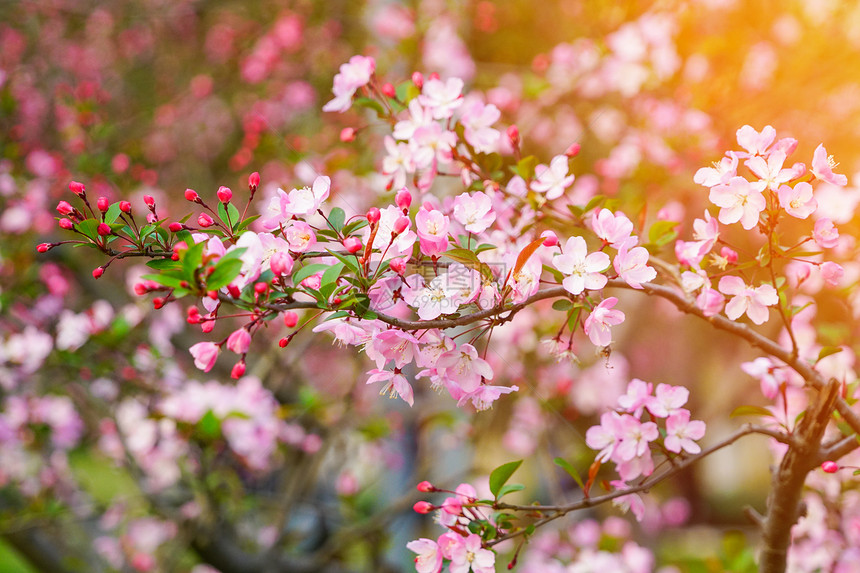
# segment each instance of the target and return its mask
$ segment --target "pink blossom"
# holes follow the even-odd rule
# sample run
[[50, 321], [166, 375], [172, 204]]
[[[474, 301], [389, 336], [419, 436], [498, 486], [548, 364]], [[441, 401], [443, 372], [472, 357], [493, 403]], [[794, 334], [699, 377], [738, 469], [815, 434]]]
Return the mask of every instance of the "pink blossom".
[[[411, 221], [403, 215], [403, 211], [392, 204], [381, 210], [377, 233], [373, 240], [372, 248], [380, 252], [371, 254], [371, 260], [376, 261], [381, 260], [381, 253], [387, 250], [386, 258], [394, 258], [406, 256], [411, 256], [413, 245], [417, 237], [415, 232], [411, 230]], [[402, 225], [404, 217], [409, 224], [401, 233], [395, 233], [396, 237], [392, 239], [395, 227]], [[370, 241], [371, 231], [368, 225], [364, 230], [362, 241], [365, 245]]]
[[799, 182], [793, 188], [787, 185], [780, 186], [778, 190], [778, 196], [781, 207], [785, 209], [788, 214], [799, 219], [805, 219], [817, 209], [817, 201], [813, 196], [812, 187], [809, 183], [803, 182]]
[[666, 429], [667, 435], [664, 442], [666, 449], [672, 452], [679, 453], [683, 450], [691, 454], [696, 454], [700, 452], [702, 448], [694, 442], [704, 436], [706, 429], [705, 422], [698, 420], [690, 421], [690, 411], [682, 409], [671, 415], [666, 419]]
[[644, 407], [653, 400], [652, 392], [653, 388], [652, 384], [635, 378], [628, 383], [626, 393], [618, 398], [618, 405], [625, 409], [629, 413], [636, 417], [640, 417]]
[[331, 182], [329, 176], [319, 176], [314, 180], [312, 189], [307, 187], [303, 187], [299, 189], [294, 189], [288, 194], [289, 201], [283, 209], [286, 213], [299, 216], [308, 216], [313, 214], [319, 209], [321, 204], [328, 198], [330, 190]]
[[226, 345], [228, 349], [237, 354], [247, 354], [251, 341], [251, 336], [248, 330], [244, 328], [241, 328], [236, 330], [227, 338]]
[[839, 238], [839, 234], [838, 230], [833, 223], [831, 219], [827, 218], [823, 218], [816, 221], [813, 230], [813, 238], [817, 245], [823, 248], [835, 248], [838, 244]]
[[701, 185], [709, 188], [719, 184], [725, 183], [737, 174], [738, 156], [733, 152], [728, 152], [727, 157], [723, 157], [719, 163], [714, 163], [712, 167], [700, 168], [694, 176], [694, 182]]
[[456, 220], [463, 225], [466, 231], [473, 233], [481, 233], [491, 226], [496, 217], [492, 207], [492, 200], [484, 193], [479, 191], [472, 194], [464, 193], [455, 198], [453, 208], [453, 215]]
[[577, 236], [568, 238], [563, 253], [554, 257], [553, 266], [567, 276], [563, 279], [563, 287], [572, 294], [577, 295], [581, 293], [586, 289], [594, 290], [603, 288], [607, 282], [607, 277], [600, 273], [610, 265], [610, 260], [607, 254], [600, 252], [587, 254], [587, 246], [583, 238]]
[[414, 404], [413, 389], [403, 374], [396, 370], [393, 371], [374, 369], [368, 372], [370, 376], [367, 381], [368, 385], [379, 381], [387, 382], [380, 391], [380, 395], [388, 393], [390, 398], [398, 396], [411, 406]]
[[310, 225], [303, 221], [291, 221], [289, 225], [284, 232], [285, 239], [289, 245], [289, 250], [298, 253], [302, 253], [307, 251], [313, 247], [316, 243], [316, 236]]
[[436, 364], [437, 371], [449, 381], [455, 384], [467, 394], [477, 390], [483, 379], [492, 380], [494, 373], [488, 362], [478, 356], [477, 350], [470, 344], [462, 344], [457, 348], [441, 355]]
[[664, 418], [678, 411], [683, 405], [687, 403], [689, 396], [689, 390], [682, 386], [673, 386], [661, 383], [657, 386], [654, 398], [648, 402], [646, 406], [650, 413], [659, 418]]
[[211, 342], [200, 342], [190, 347], [189, 351], [194, 358], [195, 367], [208, 373], [213, 368], [220, 350], [220, 346]]
[[292, 217], [286, 210], [290, 202], [289, 195], [284, 190], [279, 188], [276, 193], [276, 196], [270, 199], [265, 211], [262, 215], [262, 225], [264, 230], [270, 231], [276, 229]]
[[842, 266], [832, 261], [828, 261], [821, 264], [820, 267], [821, 274], [828, 286], [834, 287], [838, 286], [840, 281], [844, 275], [844, 270]]
[[356, 91], [368, 83], [375, 70], [375, 63], [374, 58], [355, 55], [346, 63], [341, 65], [338, 73], [334, 78], [332, 90], [335, 98], [328, 102], [322, 109], [327, 112], [344, 112], [350, 108], [352, 97]]
[[723, 310], [724, 302], [724, 297], [716, 290], [707, 285], [696, 298], [696, 306], [702, 311], [704, 316], [714, 316], [718, 314]]
[[765, 187], [775, 191], [780, 185], [789, 181], [794, 177], [794, 173], [792, 169], [783, 169], [783, 165], [786, 158], [785, 152], [779, 151], [774, 151], [766, 159], [760, 156], [753, 157], [745, 161], [745, 165], [760, 179], [760, 183], [764, 183]]
[[614, 456], [615, 449], [620, 442], [622, 415], [612, 411], [602, 413], [600, 420], [600, 425], [590, 427], [586, 433], [586, 443], [591, 449], [600, 450], [596, 459], [602, 462], [606, 462]]
[[763, 324], [768, 318], [767, 306], [778, 304], [778, 295], [776, 290], [773, 286], [765, 284], [755, 288], [746, 285], [741, 277], [731, 276], [725, 276], [720, 279], [718, 287], [721, 293], [734, 296], [726, 306], [726, 316], [732, 320], [736, 320], [745, 313], [757, 325]]
[[622, 415], [618, 427], [620, 442], [615, 452], [614, 459], [618, 461], [630, 461], [643, 456], [649, 452], [649, 443], [658, 439], [660, 435], [657, 426], [654, 422], [642, 422], [630, 415]]
[[738, 153], [739, 157], [743, 158], [760, 155], [767, 155], [768, 149], [774, 141], [776, 137], [776, 130], [770, 125], [765, 126], [760, 133], [749, 125], [745, 125], [736, 132], [738, 144], [745, 149], [748, 153]]
[[383, 158], [382, 167], [382, 173], [386, 176], [390, 178], [391, 186], [395, 188], [400, 188], [404, 186], [407, 179], [407, 175], [413, 173], [416, 169], [415, 162], [411, 148], [407, 143], [398, 143], [393, 137], [386, 135], [383, 140], [387, 155]]
[[547, 200], [553, 200], [563, 195], [565, 190], [574, 182], [575, 175], [568, 175], [569, 170], [568, 157], [560, 155], [552, 159], [549, 167], [543, 164], [538, 165], [535, 169], [535, 178], [531, 184], [531, 189], [536, 192], [545, 194]]
[[594, 345], [602, 347], [609, 345], [611, 342], [611, 334], [610, 327], [620, 324], [625, 320], [624, 312], [613, 309], [618, 300], [616, 297], [609, 297], [601, 302], [597, 307], [595, 307], [584, 323], [584, 331]]
[[643, 247], [634, 247], [628, 252], [628, 248], [636, 243], [634, 238], [630, 238], [620, 246], [618, 252], [613, 261], [613, 265], [620, 278], [636, 289], [642, 289], [641, 282], [649, 282], [656, 278], [657, 273], [654, 268], [647, 266], [649, 255], [648, 251]]
[[421, 252], [428, 256], [437, 256], [448, 249], [448, 238], [449, 218], [437, 210], [428, 211], [426, 208], [422, 207], [416, 215], [415, 220], [417, 233], [420, 243]]
[[455, 109], [461, 106], [463, 102], [461, 93], [463, 88], [463, 81], [459, 78], [453, 77], [444, 82], [438, 79], [433, 79], [426, 82], [423, 87], [422, 94], [417, 98], [422, 105], [431, 110], [435, 119], [446, 119], [452, 116]]
[[471, 392], [465, 393], [459, 398], [457, 406], [460, 407], [470, 400], [474, 408], [478, 411], [483, 411], [491, 408], [494, 402], [499, 399], [501, 395], [517, 391], [519, 388], [515, 385], [510, 387], [481, 384], [478, 388]]
[[592, 228], [596, 235], [606, 243], [617, 249], [630, 238], [633, 231], [633, 224], [625, 214], [618, 212], [613, 214], [609, 209], [602, 209], [598, 212], [595, 212], [592, 217]]
[[[612, 504], [620, 508], [624, 511], [628, 510], [632, 511], [637, 521], [641, 522], [644, 517], [645, 507], [644, 502], [639, 494], [629, 494], [613, 499]], [[624, 481], [618, 480], [614, 480], [609, 483], [617, 490], [625, 490], [630, 488]]]
[[420, 538], [409, 542], [406, 546], [409, 550], [417, 554], [415, 558], [415, 567], [417, 573], [440, 573], [443, 562], [443, 558], [436, 542], [430, 539], [424, 538]]
[[365, 351], [371, 359], [375, 360], [377, 367], [381, 369], [388, 361], [393, 360], [396, 368], [401, 368], [413, 361], [417, 354], [418, 341], [411, 333], [396, 329], [391, 329], [378, 332], [365, 347]]
[[762, 393], [765, 397], [772, 400], [778, 396], [780, 386], [786, 383], [786, 377], [783, 370], [774, 363], [770, 358], [764, 357], [760, 357], [750, 362], [741, 363], [741, 369], [746, 373], [755, 378], [759, 379]]
[[418, 97], [409, 102], [408, 108], [409, 118], [400, 120], [396, 123], [392, 132], [393, 138], [400, 141], [408, 141], [412, 138], [416, 130], [422, 127], [430, 125], [434, 122], [432, 110], [423, 107], [419, 101]]
[[462, 301], [462, 289], [453, 280], [449, 280], [448, 272], [436, 277], [425, 287], [416, 293], [413, 299], [407, 303], [416, 308], [419, 316], [423, 320], [432, 320], [443, 314], [451, 314], [457, 311]]
[[847, 177], [843, 174], [834, 174], [832, 170], [838, 165], [834, 160], [832, 156], [828, 156], [822, 143], [815, 150], [813, 158], [811, 171], [816, 178], [838, 186], [847, 186]]
[[460, 537], [458, 542], [450, 542], [446, 549], [446, 553], [450, 560], [449, 569], [450, 573], [467, 573], [471, 570], [475, 573], [495, 573], [495, 553], [482, 547], [482, 538], [476, 534], [471, 534], [464, 539]]
[[496, 151], [501, 134], [491, 126], [499, 120], [501, 114], [498, 108], [492, 104], [486, 105], [479, 100], [475, 99], [468, 102], [463, 108], [460, 122], [464, 127], [464, 134], [466, 141], [479, 153], [491, 153]]
[[724, 224], [730, 224], [740, 221], [744, 229], [750, 230], [758, 224], [760, 212], [766, 208], [766, 201], [762, 193], [763, 186], [761, 182], [753, 184], [742, 177], [732, 177], [727, 184], [720, 184], [712, 187], [709, 196], [710, 201], [721, 208], [719, 216], [719, 221]]

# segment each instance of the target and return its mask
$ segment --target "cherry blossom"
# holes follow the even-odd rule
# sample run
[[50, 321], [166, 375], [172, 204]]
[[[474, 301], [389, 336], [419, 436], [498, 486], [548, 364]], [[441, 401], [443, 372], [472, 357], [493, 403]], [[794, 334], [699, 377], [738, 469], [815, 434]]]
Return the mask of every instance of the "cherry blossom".
[[725, 310], [727, 315], [730, 319], [735, 320], [746, 313], [752, 322], [759, 325], [767, 321], [768, 317], [767, 307], [777, 304], [779, 299], [776, 290], [773, 286], [765, 284], [755, 288], [746, 285], [741, 277], [725, 276], [720, 279], [718, 287], [721, 293], [734, 296], [727, 304]]
[[563, 254], [555, 256], [552, 261], [555, 268], [566, 275], [562, 283], [565, 289], [572, 294], [577, 295], [581, 293], [586, 289], [595, 290], [603, 288], [608, 280], [601, 272], [610, 266], [610, 260], [607, 254], [600, 252], [588, 254], [585, 240], [581, 237], [571, 237], [566, 242]]
[[596, 306], [591, 313], [586, 319], [584, 325], [585, 332], [591, 342], [596, 346], [602, 347], [607, 346], [611, 343], [611, 332], [610, 327], [620, 324], [624, 321], [625, 316], [622, 311], [613, 309], [618, 300], [616, 297], [609, 297]]
[[[618, 248], [629, 240], [633, 231], [633, 224], [626, 215], [620, 212], [614, 213], [607, 209], [603, 209], [593, 214], [591, 222], [594, 233], [605, 242], [609, 244], [614, 248]], [[634, 246], [637, 241], [633, 241]]]
[[778, 190], [778, 196], [781, 207], [785, 209], [788, 214], [799, 219], [805, 219], [817, 210], [817, 202], [812, 193], [812, 187], [809, 183], [803, 182], [799, 182], [793, 187], [786, 185], [780, 186]]
[[494, 374], [492, 369], [487, 361], [479, 357], [476, 349], [470, 344], [461, 344], [460, 346], [441, 355], [436, 362], [436, 370], [447, 379], [455, 384], [465, 393], [475, 392], [481, 383], [482, 379], [491, 380]]
[[319, 209], [321, 204], [328, 198], [331, 185], [331, 179], [327, 176], [319, 176], [314, 180], [312, 188], [304, 187], [290, 191], [289, 196], [289, 201], [283, 209], [285, 212], [293, 215], [306, 216], [313, 214]]
[[190, 347], [189, 351], [194, 358], [195, 367], [208, 373], [213, 368], [221, 348], [217, 345], [210, 342], [200, 342]]
[[455, 109], [459, 108], [463, 102], [462, 96], [463, 82], [460, 78], [453, 77], [444, 82], [438, 79], [431, 79], [424, 84], [421, 95], [418, 98], [420, 104], [431, 110], [435, 119], [446, 119], [452, 116]]
[[742, 158], [767, 155], [769, 149], [776, 137], [776, 130], [770, 125], [766, 126], [759, 132], [749, 125], [745, 125], [737, 130], [737, 140], [740, 146], [744, 148], [747, 153], [737, 153], [738, 157]]
[[575, 176], [571, 174], [569, 176], [568, 156], [560, 155], [552, 159], [549, 167], [543, 164], [538, 165], [535, 169], [535, 178], [530, 185], [532, 190], [536, 192], [545, 194], [547, 200], [553, 200], [562, 196], [567, 188], [573, 183]]
[[813, 238], [817, 245], [823, 248], [833, 248], [837, 246], [839, 242], [839, 234], [838, 230], [833, 223], [831, 219], [827, 218], [822, 218], [815, 222], [813, 230]]
[[728, 183], [717, 185], [711, 188], [709, 197], [710, 201], [721, 208], [718, 219], [722, 224], [730, 224], [740, 221], [744, 229], [752, 229], [758, 224], [760, 212], [766, 208], [766, 200], [762, 194], [763, 186], [762, 182], [754, 184], [741, 177], [732, 177]]
[[472, 194], [464, 193], [456, 197], [454, 201], [453, 211], [453, 215], [456, 220], [463, 225], [466, 230], [472, 233], [481, 233], [491, 226], [496, 217], [492, 205], [492, 200], [484, 193], [479, 191]]
[[463, 106], [460, 121], [464, 127], [464, 136], [467, 142], [475, 148], [477, 152], [490, 153], [496, 151], [501, 134], [492, 127], [499, 119], [501, 115], [500, 110], [493, 104], [485, 104], [479, 100], [473, 98]]
[[417, 554], [415, 558], [416, 573], [440, 573], [443, 563], [443, 557], [436, 542], [430, 539], [424, 538], [420, 538], [409, 542], [406, 546], [409, 550]]
[[351, 107], [351, 100], [356, 90], [368, 84], [375, 70], [375, 59], [355, 54], [347, 63], [341, 64], [339, 73], [334, 78], [333, 92], [336, 97], [324, 105], [323, 111], [330, 112], [344, 112]]
[[655, 279], [657, 275], [655, 268], [647, 266], [649, 255], [648, 251], [643, 247], [630, 247], [635, 244], [635, 240], [631, 238], [620, 245], [618, 252], [613, 261], [613, 266], [620, 278], [636, 289], [642, 289], [641, 282], [649, 282]]
[[406, 402], [411, 407], [414, 403], [414, 396], [412, 387], [407, 380], [404, 375], [397, 370], [392, 371], [386, 370], [374, 369], [368, 372], [369, 376], [367, 384], [379, 382], [387, 382], [380, 391], [380, 395], [388, 394], [390, 398], [398, 396]]
[[683, 450], [691, 454], [698, 454], [701, 450], [700, 446], [693, 441], [703, 437], [705, 433], [705, 423], [699, 420], [690, 421], [690, 412], [687, 410], [681, 410], [668, 416], [666, 420], [666, 429], [667, 435], [664, 442], [666, 449], [672, 452], [679, 453]]
[[428, 210], [422, 207], [417, 214], [415, 218], [417, 234], [419, 239], [422, 253], [428, 256], [436, 256], [448, 249], [448, 236], [449, 218], [440, 211], [436, 210]]
[[814, 153], [811, 170], [814, 176], [818, 179], [839, 186], [847, 186], [847, 176], [840, 174], [836, 174], [832, 171], [837, 165], [831, 156], [828, 155], [824, 147], [821, 143], [816, 149]]

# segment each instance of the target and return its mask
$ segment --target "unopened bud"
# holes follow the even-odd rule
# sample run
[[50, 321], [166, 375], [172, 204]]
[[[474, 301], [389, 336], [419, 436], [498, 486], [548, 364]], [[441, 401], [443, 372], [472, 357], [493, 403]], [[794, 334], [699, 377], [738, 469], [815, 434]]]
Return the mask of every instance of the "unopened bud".
[[350, 236], [343, 240], [343, 244], [346, 249], [349, 253], [354, 254], [362, 249], [362, 241], [357, 237]]
[[176, 233], [184, 229], [184, 225], [181, 223], [177, 222], [173, 222], [168, 225], [168, 228], [171, 232]]
[[186, 189], [184, 193], [184, 196], [187, 201], [194, 202], [198, 202], [199, 200], [199, 196], [196, 191], [195, 191], [191, 189]]
[[541, 236], [544, 240], [542, 244], [546, 247], [552, 247], [558, 245], [559, 243], [557, 235], [551, 230], [547, 230], [543, 232], [542, 231]]
[[378, 208], [372, 206], [367, 212], [366, 217], [371, 227], [375, 226], [379, 221], [381, 217], [381, 214]]
[[102, 267], [97, 267], [97, 268], [93, 270], [92, 275], [94, 279], [97, 279], [101, 277], [104, 273], [104, 268]]
[[437, 491], [435, 487], [428, 481], [425, 480], [419, 483], [416, 487], [418, 491], [427, 493], [428, 492], [433, 492]]
[[432, 72], [429, 76], [428, 80], [439, 80], [440, 78], [440, 76], [438, 72]]
[[209, 333], [213, 330], [215, 325], [215, 321], [213, 320], [207, 320], [200, 323], [201, 327], [201, 331], [205, 334], [205, 333]]
[[394, 87], [391, 83], [384, 83], [381, 88], [382, 93], [387, 97], [392, 99], [396, 97], [396, 91]]
[[414, 85], [420, 89], [423, 87], [424, 81], [423, 75], [417, 71], [412, 74], [411, 79]]
[[155, 207], [155, 198], [149, 195], [144, 195], [143, 198], [145, 205], [150, 209], [154, 209]]
[[60, 201], [57, 206], [57, 211], [62, 215], [68, 216], [74, 212], [74, 207], [66, 201]]
[[100, 223], [97, 228], [97, 233], [102, 236], [106, 236], [111, 234], [111, 229], [109, 225], [105, 223]]
[[246, 366], [244, 360], [243, 360], [234, 365], [231, 371], [231, 378], [237, 379], [244, 375], [246, 370]]
[[107, 198], [103, 196], [102, 196], [97, 199], [97, 204], [96, 202], [97, 207], [100, 211], [105, 212], [108, 210], [109, 206], [109, 202]]
[[164, 305], [166, 301], [165, 298], [161, 297], [157, 297], [153, 299], [153, 306], [156, 310], [161, 309]]
[[833, 461], [826, 461], [821, 464], [822, 470], [827, 473], [834, 473], [838, 471], [839, 467], [837, 463]]
[[292, 334], [279, 340], [279, 347], [281, 348], [285, 348], [290, 342], [295, 334], [295, 333]]
[[729, 264], [733, 264], [737, 263], [738, 259], [738, 253], [732, 249], [724, 245], [721, 250], [720, 254]]
[[36, 250], [40, 253], [44, 253], [50, 250], [54, 245], [50, 243], [43, 243], [38, 245]]
[[197, 307], [192, 306], [187, 309], [187, 319], [188, 324], [197, 324], [201, 322], [201, 316]]
[[249, 189], [252, 194], [256, 191], [260, 183], [260, 174], [257, 172], [253, 172], [249, 177]]
[[340, 140], [345, 143], [354, 141], [356, 136], [356, 130], [351, 127], [347, 127], [342, 129], [339, 136]]
[[295, 327], [298, 322], [298, 314], [294, 312], [290, 311], [286, 311], [283, 316], [283, 320], [286, 327], [291, 328]]
[[254, 286], [254, 290], [256, 294], [260, 295], [265, 294], [268, 290], [268, 284], [265, 282], [257, 282]]
[[568, 147], [564, 153], [568, 158], [572, 158], [578, 155], [581, 149], [581, 145], [577, 142], [575, 142]]
[[85, 194], [85, 187], [83, 183], [73, 181], [69, 183], [69, 189], [74, 193], [80, 197], [83, 197]]
[[401, 257], [399, 258], [393, 258], [389, 263], [390, 269], [399, 275], [403, 275], [405, 271], [407, 259], [406, 257]]
[[404, 187], [399, 190], [395, 196], [395, 203], [397, 207], [405, 211], [407, 211], [411, 205], [412, 201], [412, 196], [408, 189], [409, 188]]
[[75, 227], [72, 221], [68, 219], [64, 218], [58, 220], [59, 227], [65, 230], [71, 230]]
[[413, 510], [420, 514], [425, 514], [429, 513], [436, 508], [430, 503], [426, 501], [419, 501], [413, 505]]
[[277, 251], [270, 257], [270, 267], [273, 273], [277, 276], [289, 275], [293, 268], [293, 260], [288, 253], [281, 251]]
[[228, 187], [220, 186], [216, 194], [220, 202], [225, 204], [230, 202], [232, 198], [232, 191]]
[[393, 226], [392, 231], [394, 235], [399, 235], [405, 231], [409, 227], [411, 223], [409, 218], [405, 215], [399, 217], [395, 222]]
[[515, 125], [511, 125], [507, 128], [506, 133], [511, 143], [515, 147], [519, 146], [520, 138], [518, 127]]
[[145, 283], [139, 282], [140, 283], [135, 283], [133, 289], [135, 293], [139, 296], [145, 295], [149, 292], [149, 288]]
[[241, 292], [237, 285], [231, 283], [227, 285], [227, 289], [230, 295], [234, 298], [238, 298], [241, 296]]
[[198, 217], [197, 222], [200, 227], [207, 228], [213, 225], [214, 221], [211, 216], [205, 213], [201, 213]]
[[120, 201], [119, 205], [120, 209], [123, 213], [130, 214], [131, 212], [131, 206], [130, 202], [126, 201]]

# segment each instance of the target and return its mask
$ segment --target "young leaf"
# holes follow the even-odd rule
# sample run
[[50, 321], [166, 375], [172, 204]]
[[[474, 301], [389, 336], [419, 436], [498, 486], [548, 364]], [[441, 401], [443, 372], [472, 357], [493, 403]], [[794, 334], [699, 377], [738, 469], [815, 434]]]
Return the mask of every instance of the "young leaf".
[[734, 409], [730, 415], [730, 417], [746, 416], [750, 415], [757, 416], [772, 417], [773, 413], [763, 407], [750, 405], [743, 405]]
[[345, 219], [345, 214], [344, 210], [339, 207], [334, 207], [329, 214], [328, 218], [329, 222], [336, 231], [340, 231], [343, 227]]
[[574, 467], [566, 460], [560, 457], [556, 457], [553, 461], [557, 465], [566, 471], [583, 490], [585, 489], [585, 485], [580, 476]]
[[207, 277], [206, 284], [206, 289], [216, 291], [228, 284], [239, 275], [243, 264], [241, 260], [232, 258], [227, 260], [223, 257], [215, 266], [213, 272]]
[[318, 264], [310, 264], [302, 267], [293, 273], [292, 278], [295, 284], [299, 284], [306, 278], [320, 272], [323, 272], [330, 268], [330, 265], [322, 264], [316, 263]]
[[501, 498], [509, 493], [525, 490], [525, 486], [520, 484], [507, 484], [501, 488], [497, 496], [497, 500]]
[[518, 461], [510, 462], [502, 465], [494, 469], [491, 473], [489, 479], [490, 490], [497, 500], [502, 488], [515, 471], [519, 468], [522, 463], [522, 459]]

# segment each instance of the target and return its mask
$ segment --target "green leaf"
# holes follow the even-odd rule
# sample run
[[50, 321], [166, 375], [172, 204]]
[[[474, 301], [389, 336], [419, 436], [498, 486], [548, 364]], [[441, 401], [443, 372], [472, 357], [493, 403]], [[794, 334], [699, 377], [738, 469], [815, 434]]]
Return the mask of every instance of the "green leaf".
[[366, 218], [360, 218], [354, 220], [343, 227], [341, 231], [344, 236], [349, 235], [360, 229], [361, 229], [368, 225], [368, 222]]
[[189, 283], [194, 281], [194, 273], [200, 266], [202, 262], [203, 251], [206, 245], [205, 241], [195, 244], [183, 252], [180, 259], [183, 271]]
[[336, 286], [336, 282], [344, 268], [344, 263], [338, 263], [330, 267], [323, 273], [320, 286], [320, 291], [327, 300]]
[[585, 488], [585, 485], [581, 477], [573, 466], [565, 459], [560, 457], [556, 457], [553, 461], [557, 465], [566, 471], [574, 480], [580, 487], [584, 492]]
[[824, 358], [841, 352], [845, 349], [841, 347], [826, 346], [821, 349], [819, 353], [817, 358], [816, 363], [820, 361]]
[[548, 272], [552, 275], [555, 280], [559, 283], [563, 282], [565, 276], [561, 272], [554, 268], [544, 264], [543, 266], [543, 271]]
[[345, 214], [344, 210], [339, 207], [334, 207], [330, 212], [328, 218], [329, 222], [336, 231], [340, 231], [343, 227], [345, 219]]
[[760, 406], [748, 405], [743, 405], [734, 409], [730, 415], [730, 417], [748, 416], [756, 416], [771, 417], [774, 415], [770, 411]]
[[344, 255], [335, 251], [329, 250], [331, 249], [326, 249], [328, 253], [335, 257], [355, 274], [358, 275], [360, 274], [360, 269], [358, 265], [357, 261], [354, 255]]
[[99, 223], [96, 219], [86, 219], [75, 225], [75, 229], [81, 233], [96, 242], [98, 236], [97, 229]]
[[105, 214], [105, 222], [111, 226], [118, 218], [121, 212], [120, 207], [118, 202], [109, 206], [108, 210]]
[[376, 101], [376, 100], [364, 97], [359, 97], [354, 100], [354, 105], [367, 108], [376, 111], [378, 117], [382, 118], [386, 116], [386, 112], [385, 109], [380, 102]]
[[160, 259], [155, 259], [147, 262], [146, 265], [151, 268], [157, 270], [180, 269], [180, 264], [176, 261], [174, 261], [170, 258], [162, 258]]
[[531, 179], [534, 175], [535, 169], [538, 163], [538, 158], [532, 155], [521, 159], [516, 165], [515, 170], [518, 175], [527, 181]]
[[502, 487], [497, 495], [497, 499], [501, 498], [509, 493], [525, 490], [525, 486], [520, 484], [507, 484]]
[[420, 95], [420, 91], [416, 85], [411, 81], [407, 80], [398, 85], [395, 90], [397, 97], [402, 103], [407, 103], [419, 95]]
[[557, 311], [566, 311], [570, 309], [574, 304], [568, 299], [564, 298], [565, 299], [560, 299], [553, 302], [552, 308]]
[[212, 410], [208, 410], [196, 425], [199, 432], [202, 437], [208, 439], [213, 439], [219, 437], [221, 430], [221, 425], [220, 421], [214, 414]]
[[489, 250], [495, 249], [497, 248], [495, 245], [489, 244], [484, 243], [477, 246], [474, 251], [476, 255]]
[[183, 282], [187, 282], [182, 276], [178, 276], [165, 273], [160, 274], [147, 274], [140, 277], [145, 280], [151, 280], [161, 285], [171, 288], [182, 288], [181, 286]]
[[658, 246], [661, 247], [669, 243], [677, 237], [677, 233], [674, 228], [679, 224], [675, 221], [670, 221], [665, 220], [661, 221], [658, 221], [651, 225], [648, 236], [649, 242]]
[[227, 259], [223, 257], [216, 264], [213, 271], [208, 277], [206, 283], [207, 289], [216, 291], [228, 284], [239, 275], [243, 264], [241, 260], [235, 258]]
[[458, 248], [454, 248], [442, 253], [442, 256], [448, 257], [458, 262], [469, 265], [479, 265], [480, 262], [474, 252], [466, 249]]
[[299, 284], [305, 279], [315, 274], [325, 271], [330, 268], [330, 265], [317, 263], [315, 264], [309, 264], [302, 267], [292, 274], [292, 278], [295, 284]]
[[502, 465], [494, 469], [491, 473], [489, 479], [490, 490], [497, 500], [499, 497], [499, 492], [515, 471], [519, 468], [522, 463], [522, 459], [518, 461], [510, 462]]
[[604, 201], [606, 201], [607, 197], [603, 195], [597, 195], [592, 197], [583, 209], [583, 213], [587, 212], [603, 204]]
[[249, 225], [260, 217], [260, 215], [254, 215], [243, 220], [240, 224], [239, 223], [233, 231], [237, 233], [245, 229]]

